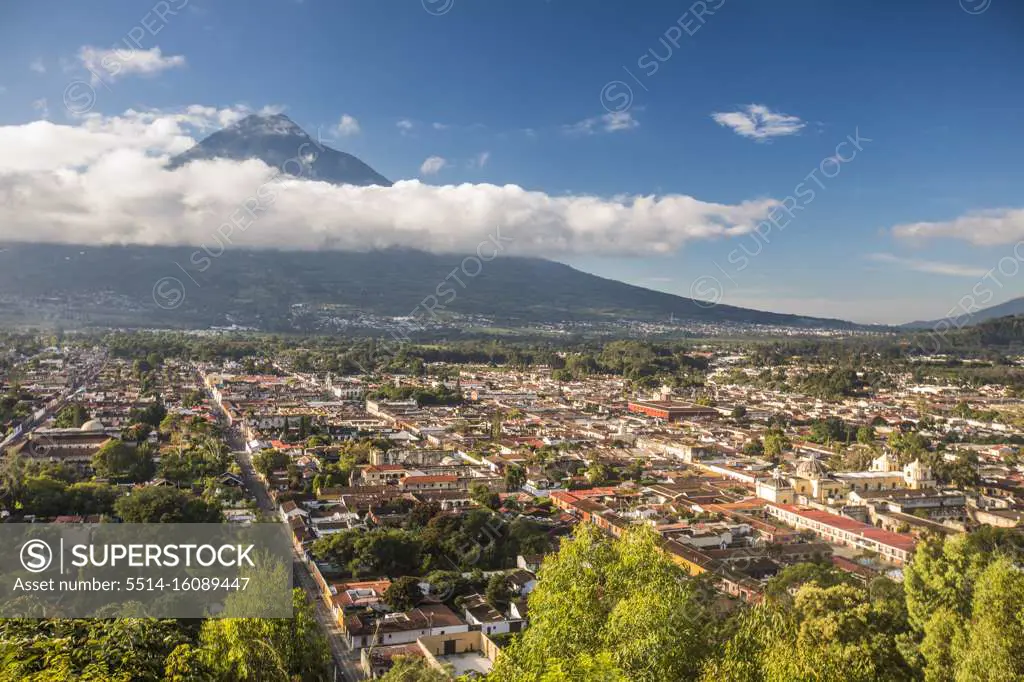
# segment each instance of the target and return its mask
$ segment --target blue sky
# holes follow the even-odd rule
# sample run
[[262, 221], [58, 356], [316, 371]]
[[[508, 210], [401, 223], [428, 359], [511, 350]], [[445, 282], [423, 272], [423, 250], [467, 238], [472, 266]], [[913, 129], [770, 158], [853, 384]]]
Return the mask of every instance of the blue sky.
[[[38, 0], [0, 8], [0, 124], [20, 125], [45, 113], [56, 123], [70, 118], [61, 97], [81, 66], [81, 48], [119, 46], [143, 21], [150, 26], [140, 45], [182, 61], [96, 88], [95, 110], [111, 116], [127, 109], [168, 109], [189, 105], [281, 105], [299, 125], [335, 136], [332, 146], [351, 152], [391, 179], [416, 178], [435, 184], [476, 183], [514, 184], [553, 195], [686, 195], [721, 204], [790, 196], [815, 168], [838, 174], [820, 180], [814, 200], [762, 239], [752, 235], [689, 240], [673, 253], [656, 256], [560, 255], [559, 259], [590, 272], [682, 295], [712, 296], [736, 305], [867, 321], [896, 322], [943, 316], [1011, 251], [1024, 230], [1015, 214], [971, 220], [978, 211], [1004, 211], [1023, 207], [1024, 5], [1013, 0], [939, 0], [887, 2], [709, 0], [697, 4], [658, 2], [411, 0], [402, 2], [253, 0], [243, 3], [167, 0], [178, 13], [159, 20], [150, 2], [73, 3]], [[991, 305], [1024, 293], [1024, 281], [1004, 266]], [[822, 166], [841, 142], [859, 133], [862, 147], [849, 162]], [[762, 106], [768, 120], [742, 126], [750, 104]], [[741, 270], [734, 261], [743, 244], [752, 255]], [[422, 171], [429, 157], [445, 159], [437, 172]], [[978, 230], [1002, 230], [997, 237], [978, 237]], [[922, 230], [892, 229], [925, 222]]]

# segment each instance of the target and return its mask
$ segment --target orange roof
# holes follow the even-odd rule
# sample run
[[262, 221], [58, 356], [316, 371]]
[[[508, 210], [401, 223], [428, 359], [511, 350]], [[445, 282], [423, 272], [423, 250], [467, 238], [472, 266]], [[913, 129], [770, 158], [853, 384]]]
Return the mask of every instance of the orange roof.
[[341, 583], [333, 585], [337, 593], [332, 597], [332, 602], [336, 605], [344, 607], [370, 605], [378, 602], [382, 599], [385, 592], [391, 585], [391, 580], [383, 580]]
[[424, 476], [408, 476], [403, 479], [402, 484], [403, 485], [407, 486], [411, 484], [432, 483], [441, 483], [445, 482], [450, 483], [458, 482], [458, 476], [452, 475], [426, 475]]
[[903, 534], [882, 530], [850, 518], [799, 506], [784, 504], [774, 504], [768, 505], [796, 514], [802, 517], [830, 527], [858, 534], [861, 536], [882, 544], [909, 552], [914, 550], [916, 543], [915, 539]]

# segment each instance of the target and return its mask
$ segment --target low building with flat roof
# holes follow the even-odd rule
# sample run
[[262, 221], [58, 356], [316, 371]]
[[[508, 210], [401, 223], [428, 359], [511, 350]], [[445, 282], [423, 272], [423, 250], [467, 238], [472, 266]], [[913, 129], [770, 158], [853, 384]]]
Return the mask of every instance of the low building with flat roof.
[[811, 531], [831, 544], [852, 547], [877, 553], [884, 560], [897, 565], [905, 565], [913, 554], [917, 541], [912, 537], [899, 533], [883, 530], [850, 518], [801, 506], [782, 504], [766, 504], [765, 509], [766, 513], [798, 529]]
[[689, 403], [669, 401], [630, 401], [627, 408], [632, 412], [667, 421], [676, 421], [686, 419], [705, 419], [718, 417], [719, 413], [716, 409]]
[[428, 664], [435, 668], [449, 673], [455, 678], [460, 678], [464, 675], [470, 677], [486, 677], [491, 671], [499, 653], [497, 645], [479, 630], [460, 633], [420, 637], [417, 642]]

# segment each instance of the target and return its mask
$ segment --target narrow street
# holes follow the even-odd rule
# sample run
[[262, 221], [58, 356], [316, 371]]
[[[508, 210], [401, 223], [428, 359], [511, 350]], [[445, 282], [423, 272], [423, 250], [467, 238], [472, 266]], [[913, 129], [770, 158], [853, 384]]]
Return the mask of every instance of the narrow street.
[[[332, 613], [322, 599], [321, 594], [304, 561], [293, 545], [292, 550], [293, 572], [297, 585], [305, 591], [308, 599], [315, 605], [315, 616], [326, 636], [334, 664], [334, 681], [355, 682], [365, 678], [358, 666], [358, 655], [353, 651], [349, 650], [345, 639]], [[249, 454], [245, 448], [245, 439], [236, 426], [227, 426], [227, 416], [208, 390], [207, 397], [218, 413], [221, 422], [225, 427], [225, 438], [240, 469], [242, 479], [248, 493], [256, 500], [258, 508], [265, 518], [277, 518], [277, 511], [265, 485], [255, 471]]]
[[364, 676], [358, 666], [358, 655], [354, 652], [349, 650], [346, 641], [336, 620], [330, 610], [321, 598], [317, 587], [305, 564], [293, 549], [293, 561], [294, 573], [301, 585], [315, 605], [316, 618], [327, 635], [327, 640], [331, 649], [331, 653], [337, 667], [341, 668], [341, 674], [338, 678], [351, 682], [364, 679]]
[[81, 376], [72, 376], [67, 389], [38, 415], [31, 415], [22, 422], [22, 430], [17, 436], [11, 435], [1, 441], [0, 446], [5, 453], [7, 448], [18, 445], [23, 440], [38, 426], [44, 425], [49, 418], [55, 415], [79, 393], [95, 382], [106, 363], [105, 353], [100, 360], [88, 366]]

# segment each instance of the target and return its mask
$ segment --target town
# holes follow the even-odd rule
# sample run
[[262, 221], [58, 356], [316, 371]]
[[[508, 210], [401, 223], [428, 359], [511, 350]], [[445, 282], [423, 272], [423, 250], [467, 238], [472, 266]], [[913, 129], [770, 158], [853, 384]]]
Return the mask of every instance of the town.
[[838, 367], [798, 344], [689, 342], [685, 347], [626, 340], [608, 342], [597, 350], [504, 351], [485, 361], [453, 349], [454, 360], [430, 360], [439, 352], [412, 347], [377, 361], [385, 368], [362, 374], [316, 369], [330, 354], [298, 345], [273, 355], [226, 335], [211, 337], [135, 333], [105, 339], [14, 336], [5, 348], [3, 514], [6, 522], [276, 522], [287, 524], [293, 541], [294, 573], [327, 639], [334, 662], [348, 679], [377, 678], [409, 658], [449, 676], [490, 674], [505, 647], [531, 627], [530, 595], [545, 579], [544, 562], [585, 525], [614, 540], [641, 529], [651, 534], [661, 555], [708, 589], [706, 600], [721, 614], [760, 603], [776, 584], [811, 564], [865, 586], [882, 577], [899, 584], [924, 539], [960, 536], [987, 526], [1016, 534], [1024, 517], [1023, 416], [1014, 386], [978, 380], [987, 364], [925, 355], [857, 370]]

